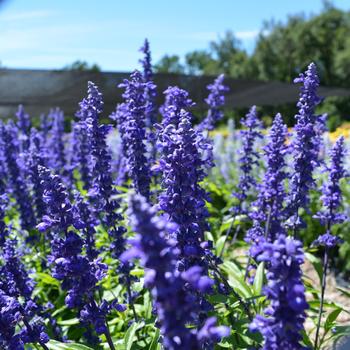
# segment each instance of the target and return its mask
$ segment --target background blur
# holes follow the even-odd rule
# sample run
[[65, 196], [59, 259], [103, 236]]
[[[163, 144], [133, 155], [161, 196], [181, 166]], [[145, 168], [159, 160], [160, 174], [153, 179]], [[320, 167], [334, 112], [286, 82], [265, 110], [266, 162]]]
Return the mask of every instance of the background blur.
[[[114, 87], [125, 75], [100, 75], [99, 71], [129, 72], [138, 67], [139, 49], [146, 36], [150, 41], [156, 72], [163, 73], [159, 81], [161, 85], [184, 82], [184, 88], [196, 85], [199, 99], [205, 97], [205, 84], [208, 79], [180, 78], [183, 74], [192, 76], [226, 74], [232, 93], [230, 111], [226, 116], [238, 119], [250, 104], [257, 103], [268, 125], [271, 115], [280, 110], [290, 125], [293, 120], [297, 90], [289, 84], [312, 60], [317, 64], [326, 99], [320, 111], [329, 113], [329, 126], [333, 129], [350, 118], [350, 0], [327, 1], [313, 0], [280, 1], [276, 0], [250, 0], [246, 1], [226, 0], [163, 1], [159, 0], [141, 1], [86, 1], [4, 0], [0, 6], [0, 59], [1, 63], [0, 82], [0, 111], [12, 111], [16, 104], [23, 102], [33, 108], [39, 104], [46, 110], [50, 104], [65, 104], [69, 115], [73, 111], [73, 99], [76, 107], [79, 98], [84, 95], [83, 86], [87, 79], [94, 78], [103, 85], [103, 91], [112, 105], [114, 93], [117, 104], [119, 91]], [[28, 69], [62, 70], [70, 72], [84, 72], [85, 75], [44, 74], [33, 76]], [[10, 74], [11, 69], [26, 69], [19, 71]], [[237, 93], [245, 91], [244, 96]]]

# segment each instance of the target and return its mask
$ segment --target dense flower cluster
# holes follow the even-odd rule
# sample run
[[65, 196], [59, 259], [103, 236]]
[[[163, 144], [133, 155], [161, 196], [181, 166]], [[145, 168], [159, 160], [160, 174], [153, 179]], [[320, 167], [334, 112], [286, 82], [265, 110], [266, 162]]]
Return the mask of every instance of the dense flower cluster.
[[305, 297], [305, 289], [301, 277], [302, 273], [300, 267], [304, 260], [302, 246], [301, 242], [285, 236], [281, 235], [272, 243], [264, 242], [263, 250], [257, 259], [267, 264], [267, 277], [268, 283], [264, 290], [264, 293], [270, 302], [270, 306], [265, 311], [265, 316], [258, 315], [252, 324], [250, 329], [260, 331], [264, 338], [264, 350], [284, 349], [289, 350], [308, 349], [300, 344], [302, 338], [301, 333], [306, 315], [305, 311], [308, 307]]
[[344, 222], [346, 218], [343, 213], [336, 213], [341, 204], [342, 198], [342, 194], [340, 186], [340, 180], [348, 175], [347, 174], [344, 165], [345, 150], [344, 145], [344, 138], [340, 137], [336, 142], [332, 149], [330, 153], [331, 164], [328, 170], [329, 172], [329, 181], [324, 184], [322, 190], [322, 194], [321, 199], [323, 203], [324, 209], [315, 216], [320, 220], [322, 224], [327, 226], [328, 228], [332, 225], [338, 223]]
[[146, 146], [145, 141], [146, 137], [145, 120], [145, 115], [147, 104], [145, 92], [148, 89], [152, 88], [152, 82], [144, 82], [143, 78], [140, 72], [136, 71], [131, 75], [130, 80], [126, 80], [118, 86], [125, 89], [123, 96], [125, 100], [123, 112], [124, 112], [123, 128], [124, 132], [122, 134], [125, 154], [128, 164], [128, 173], [132, 180], [136, 192], [141, 194], [147, 198], [150, 196], [150, 173], [148, 160], [146, 156]]
[[[54, 232], [51, 250], [51, 254], [49, 260], [53, 265], [52, 276], [61, 281], [63, 289], [67, 291], [65, 302], [69, 308], [76, 308], [81, 310], [80, 315], [82, 322], [92, 324], [97, 334], [107, 333], [106, 316], [113, 308], [123, 312], [123, 308], [114, 300], [111, 304], [104, 300], [98, 305], [93, 296], [97, 290], [99, 281], [104, 277], [108, 267], [98, 259], [94, 244], [93, 230], [94, 222], [90, 217], [88, 210], [87, 203], [83, 202], [79, 197], [77, 207], [72, 207], [65, 189], [57, 175], [51, 175], [47, 169], [40, 167], [40, 174], [44, 188], [44, 197], [47, 207], [47, 214], [42, 223], [37, 226], [41, 230], [46, 230], [49, 228]], [[72, 225], [77, 229], [83, 230], [84, 234], [84, 239], [72, 229]], [[83, 247], [85, 247], [86, 255], [83, 255]]]
[[241, 131], [240, 133], [243, 143], [241, 153], [241, 157], [239, 158], [240, 174], [238, 186], [238, 190], [233, 195], [238, 199], [239, 203], [234, 209], [234, 213], [238, 214], [244, 211], [243, 204], [248, 195], [249, 190], [257, 184], [252, 174], [253, 166], [258, 164], [259, 155], [254, 148], [254, 146], [257, 140], [262, 137], [260, 129], [262, 128], [262, 124], [257, 115], [256, 106], [252, 106], [245, 118], [241, 120], [241, 124], [247, 129]]
[[[132, 248], [121, 257], [126, 260], [137, 257], [141, 258], [142, 265], [146, 268], [145, 285], [151, 290], [154, 300], [161, 329], [164, 339], [163, 343], [166, 349], [200, 349], [204, 348], [209, 349], [223, 337], [229, 335], [229, 329], [223, 326], [217, 327], [215, 318], [208, 319], [201, 329], [188, 329], [187, 324], [194, 321], [199, 307], [195, 299], [194, 291], [190, 292], [187, 288], [206, 290], [212, 285], [212, 281], [206, 276], [201, 274], [201, 270], [199, 266], [188, 270], [182, 273], [176, 269], [177, 251], [175, 242], [166, 238], [167, 234], [171, 234], [178, 226], [156, 216], [156, 211], [140, 196], [131, 197], [129, 214], [134, 230], [139, 234], [131, 242]], [[188, 283], [190, 287], [184, 287]]]
[[164, 92], [165, 97], [165, 101], [164, 105], [159, 109], [163, 117], [162, 121], [162, 125], [165, 127], [169, 125], [174, 125], [176, 128], [180, 120], [179, 116], [182, 109], [187, 110], [195, 105], [189, 97], [188, 92], [176, 86], [172, 87], [170, 85]]
[[266, 170], [262, 182], [258, 187], [259, 191], [256, 202], [254, 204], [254, 210], [250, 213], [250, 217], [260, 225], [265, 224], [265, 232], [266, 238], [270, 241], [274, 241], [278, 234], [282, 232], [283, 206], [286, 194], [284, 187], [284, 181], [287, 177], [285, 156], [288, 149], [286, 142], [287, 134], [287, 128], [282, 119], [281, 115], [277, 114], [272, 125], [269, 136], [269, 142], [264, 148], [266, 159]]
[[3, 166], [6, 167], [7, 187], [12, 193], [17, 203], [21, 217], [21, 224], [22, 228], [28, 231], [35, 227], [36, 221], [35, 215], [31, 203], [30, 195], [21, 170], [17, 162], [18, 150], [14, 135], [17, 132], [15, 126], [11, 123], [4, 125], [1, 122], [0, 127], [0, 150], [2, 154], [3, 162]]
[[229, 91], [229, 88], [223, 84], [224, 77], [223, 73], [217, 77], [213, 83], [208, 85], [207, 88], [210, 92], [207, 99], [205, 101], [209, 107], [208, 112], [206, 117], [199, 126], [199, 130], [214, 130], [215, 124], [223, 118], [223, 112], [221, 108], [225, 105], [225, 98], [224, 94]]
[[[49, 340], [42, 320], [40, 316], [40, 308], [32, 297], [34, 286], [34, 282], [29, 276], [24, 266], [19, 259], [17, 249], [17, 241], [7, 238], [2, 251], [4, 263], [0, 268], [0, 273], [1, 277], [0, 284], [0, 303], [1, 307], [0, 320], [1, 327], [0, 332], [0, 345], [5, 349], [24, 350], [24, 344], [33, 343], [39, 343], [44, 349], [48, 349], [45, 345]], [[24, 324], [19, 333], [16, 329], [20, 323]]]
[[[212, 350], [217, 347], [273, 350], [322, 349], [327, 342], [340, 336], [335, 318], [341, 307], [329, 313], [325, 303], [327, 274], [336, 250], [332, 248], [346, 238], [344, 229], [349, 208], [342, 195], [343, 179], [348, 176], [345, 159], [347, 140], [341, 137], [327, 154], [326, 115], [315, 115], [315, 109], [321, 100], [317, 95], [318, 79], [314, 63], [295, 82], [302, 83], [295, 129], [290, 137], [279, 113], [266, 136], [254, 105], [242, 121], [243, 130], [235, 130], [233, 119], [228, 122], [229, 131], [209, 132], [223, 116], [226, 88], [221, 74], [208, 88], [207, 113], [201, 124], [194, 127], [191, 109], [194, 105], [187, 92], [175, 86], [166, 88], [164, 105], [158, 109], [148, 40], [142, 47], [142, 72], [136, 71], [120, 85], [124, 89], [123, 100], [110, 117], [118, 127], [102, 124], [103, 98], [97, 86], [89, 81], [87, 95], [81, 102], [74, 121], [66, 125], [62, 111], [57, 108], [42, 116], [37, 130], [31, 126], [36, 123], [19, 107], [16, 122], [0, 123], [0, 349], [16, 350], [37, 347], [46, 350], [56, 348], [156, 348], [160, 346], [167, 350]], [[308, 307], [301, 269], [304, 260], [302, 242], [296, 238], [303, 221], [309, 224], [308, 230], [300, 230], [300, 237], [316, 238], [322, 225], [324, 230], [312, 245], [322, 247], [317, 254], [323, 253], [320, 295], [312, 288], [310, 306], [317, 299], [318, 316], [314, 341], [303, 329]], [[316, 193], [309, 194], [325, 177], [320, 165], [327, 165], [328, 180], [323, 183], [321, 199], [322, 208], [315, 214], [319, 198]], [[248, 251], [247, 261], [232, 252], [237, 245]], [[233, 228], [234, 232], [231, 246], [225, 244]], [[308, 311], [308, 319], [314, 319], [315, 307]], [[217, 324], [229, 325], [235, 328], [232, 336], [222, 339], [230, 334], [229, 327]], [[124, 212], [129, 213], [130, 225], [124, 219]], [[349, 249], [344, 244], [342, 253], [345, 257]], [[243, 235], [248, 246], [240, 240]], [[158, 116], [164, 118], [156, 124]]]
[[160, 130], [159, 139], [159, 145], [163, 155], [160, 160], [159, 166], [161, 170], [163, 177], [162, 183], [164, 190], [159, 197], [159, 205], [160, 209], [167, 213], [170, 219], [179, 225], [176, 235], [181, 258], [179, 265], [179, 270], [187, 269], [192, 266], [205, 264], [203, 258], [205, 254], [205, 250], [204, 233], [209, 227], [206, 220], [208, 213], [204, 203], [208, 200], [208, 196], [205, 190], [198, 184], [205, 178], [205, 162], [201, 157], [200, 152], [208, 146], [198, 133], [192, 127], [189, 113], [182, 109], [179, 116], [179, 121], [177, 127], [171, 124]]
[[302, 208], [308, 210], [309, 198], [309, 190], [314, 187], [315, 183], [313, 176], [313, 172], [315, 168], [319, 163], [320, 138], [318, 137], [317, 130], [320, 120], [320, 116], [315, 115], [315, 108], [321, 102], [321, 98], [317, 94], [317, 89], [319, 85], [319, 79], [317, 73], [316, 65], [312, 62], [308, 67], [307, 71], [293, 81], [302, 84], [299, 100], [297, 104], [299, 110], [296, 116], [295, 136], [292, 143], [293, 157], [294, 162], [293, 166], [294, 170], [291, 179], [289, 206], [289, 213], [291, 217], [290, 224], [294, 230], [303, 225], [302, 220], [299, 215], [299, 209]]
[[16, 113], [17, 121], [16, 125], [18, 129], [19, 133], [19, 143], [21, 152], [25, 151], [28, 149], [29, 145], [29, 141], [31, 126], [31, 121], [29, 116], [25, 111], [23, 105], [19, 105], [18, 110]]

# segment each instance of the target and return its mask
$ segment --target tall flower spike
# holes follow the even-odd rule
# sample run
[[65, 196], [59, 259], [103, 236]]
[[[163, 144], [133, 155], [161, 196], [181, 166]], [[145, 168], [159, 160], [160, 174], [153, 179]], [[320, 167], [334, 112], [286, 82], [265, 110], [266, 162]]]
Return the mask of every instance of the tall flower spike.
[[153, 72], [151, 60], [151, 53], [150, 49], [149, 42], [146, 38], [143, 45], [140, 49], [140, 53], [141, 51], [144, 55], [143, 59], [139, 60], [143, 68], [143, 77], [145, 82], [153, 80]]
[[301, 266], [304, 260], [302, 246], [301, 242], [281, 234], [273, 243], [264, 243], [262, 251], [257, 260], [266, 262], [268, 284], [264, 289], [264, 293], [270, 302], [270, 306], [265, 309], [265, 316], [257, 315], [251, 326], [251, 330], [260, 332], [264, 338], [263, 350], [279, 349], [294, 350], [307, 350], [307, 348], [301, 345], [303, 325], [306, 316], [305, 312], [308, 307], [305, 297], [305, 289], [302, 280]]
[[189, 114], [183, 109], [179, 115], [178, 129], [174, 125], [170, 125], [160, 131], [159, 136], [159, 146], [162, 151], [162, 156], [160, 160], [160, 168], [163, 176], [162, 185], [164, 190], [159, 197], [159, 206], [179, 227], [176, 233], [181, 259], [179, 269], [187, 269], [192, 266], [197, 265], [205, 265], [204, 233], [209, 227], [206, 220], [208, 215], [205, 203], [209, 196], [199, 184], [203, 180], [206, 175], [205, 170], [206, 163], [201, 157], [201, 151], [208, 146], [202, 138], [192, 127]]
[[[95, 259], [96, 254], [93, 249], [94, 241], [91, 235], [91, 221], [83, 222], [82, 218], [86, 219], [87, 212], [85, 204], [81, 202], [78, 208], [72, 207], [65, 189], [57, 175], [51, 175], [49, 171], [44, 168], [40, 168], [40, 172], [44, 186], [45, 186], [44, 197], [46, 201], [48, 215], [38, 227], [41, 230], [45, 230], [50, 229], [54, 232], [50, 260], [53, 264], [53, 271], [51, 275], [62, 282], [62, 288], [67, 291], [65, 302], [69, 308], [77, 308], [81, 310], [80, 317], [84, 323], [88, 322], [94, 325], [94, 328], [97, 334], [108, 334], [105, 317], [112, 308], [121, 308], [116, 302], [108, 303], [104, 300], [99, 306], [94, 299], [94, 294], [97, 289], [97, 284], [104, 276], [108, 267], [101, 263], [99, 259]], [[75, 232], [71, 228], [72, 225], [76, 228], [85, 230], [85, 239], [83, 239]], [[85, 245], [87, 251], [87, 255], [82, 255], [83, 245]], [[81, 209], [83, 217], [79, 216]]]
[[91, 187], [91, 153], [90, 144], [87, 131], [86, 122], [78, 122], [73, 124], [72, 148], [73, 152], [71, 160], [71, 166], [72, 170], [78, 170], [85, 190], [89, 190]]
[[176, 127], [180, 120], [180, 113], [182, 109], [187, 110], [195, 105], [189, 97], [188, 92], [175, 86], [173, 87], [169, 86], [164, 92], [165, 97], [165, 101], [164, 105], [159, 109], [163, 117], [162, 126], [165, 127], [170, 124]]
[[66, 163], [63, 136], [64, 138], [64, 115], [62, 111], [58, 108], [57, 108], [52, 111], [52, 116], [53, 120], [52, 121], [51, 136], [49, 142], [49, 149], [50, 153], [49, 162], [50, 168], [54, 170], [56, 174], [61, 174], [64, 168]]
[[340, 180], [343, 178], [348, 176], [344, 166], [345, 152], [344, 137], [340, 137], [336, 142], [330, 152], [330, 157], [331, 163], [328, 169], [329, 175], [329, 180], [323, 186], [321, 199], [323, 203], [323, 210], [319, 211], [315, 217], [319, 219], [322, 225], [326, 226], [328, 232], [333, 224], [345, 222], [346, 218], [346, 215], [337, 212], [342, 203], [342, 192], [340, 186]]
[[[91, 141], [92, 180], [92, 186], [88, 193], [90, 201], [95, 209], [95, 213], [104, 213], [98, 216], [99, 220], [106, 228], [111, 239], [110, 249], [113, 258], [118, 259], [125, 249], [125, 240], [123, 236], [126, 230], [120, 223], [122, 219], [122, 215], [117, 212], [119, 204], [116, 198], [117, 192], [113, 187], [113, 181], [111, 171], [111, 158], [106, 141], [106, 134], [110, 126], [103, 125], [99, 125], [99, 115], [102, 111], [103, 102], [102, 95], [95, 84], [88, 82], [88, 96], [80, 104], [81, 108], [80, 113], [81, 120], [85, 122], [88, 127], [88, 136]], [[129, 288], [130, 279], [129, 272], [132, 266], [128, 264], [122, 264], [121, 261], [118, 268], [120, 281], [126, 281]], [[129, 292], [129, 300], [131, 304], [131, 297]]]
[[22, 152], [27, 150], [29, 147], [29, 141], [31, 126], [31, 121], [29, 116], [25, 111], [23, 105], [19, 105], [16, 113], [17, 121], [16, 125], [17, 125], [19, 133], [18, 136], [19, 136], [20, 148]]
[[323, 203], [323, 209], [314, 216], [319, 219], [322, 225], [324, 225], [326, 229], [326, 233], [320, 236], [314, 241], [313, 245], [325, 247], [323, 258], [323, 270], [321, 292], [320, 305], [315, 340], [315, 349], [318, 346], [319, 334], [324, 303], [324, 297], [326, 288], [329, 259], [328, 255], [330, 249], [343, 241], [340, 238], [331, 234], [332, 226], [337, 223], [343, 223], [346, 219], [346, 215], [338, 212], [340, 206], [342, 201], [342, 194], [340, 186], [340, 180], [348, 175], [344, 167], [345, 150], [344, 143], [344, 137], [340, 137], [333, 147], [330, 153], [331, 164], [328, 170], [329, 174], [329, 181], [323, 185], [321, 199]]
[[146, 137], [145, 121], [144, 118], [147, 102], [145, 96], [146, 89], [153, 85], [151, 82], [144, 82], [141, 73], [136, 71], [130, 75], [130, 80], [126, 80], [118, 86], [125, 89], [123, 96], [125, 100], [124, 109], [124, 121], [122, 137], [125, 146], [126, 156], [128, 164], [128, 172], [133, 181], [133, 184], [136, 191], [147, 198], [150, 196], [150, 174], [149, 163], [146, 154], [146, 147], [145, 143]]
[[234, 214], [239, 214], [244, 211], [243, 205], [248, 195], [249, 190], [255, 186], [256, 182], [252, 174], [253, 167], [258, 164], [259, 154], [255, 151], [254, 147], [257, 140], [262, 137], [261, 131], [262, 125], [261, 121], [258, 119], [256, 106], [252, 106], [245, 118], [241, 120], [241, 124], [247, 129], [241, 131], [240, 134], [243, 143], [242, 147], [241, 156], [239, 159], [240, 174], [238, 186], [237, 185], [238, 191], [233, 194], [238, 199], [239, 203], [234, 209]]
[[166, 350], [195, 349], [212, 349], [213, 344], [229, 334], [229, 328], [221, 326], [217, 328], [215, 318], [208, 320], [201, 330], [187, 328], [187, 324], [193, 322], [199, 306], [193, 297], [194, 291], [190, 292], [185, 287], [188, 283], [193, 287], [205, 284], [206, 276], [202, 276], [199, 269], [199, 273], [190, 271], [181, 274], [176, 268], [177, 252], [174, 241], [168, 240], [167, 235], [172, 233], [177, 226], [156, 216], [156, 210], [150, 206], [142, 196], [135, 195], [130, 198], [129, 213], [132, 226], [138, 235], [130, 242], [132, 245], [131, 249], [123, 254], [122, 260], [126, 261], [139, 256], [142, 264], [146, 270], [145, 279], [145, 284], [151, 291], [160, 326], [161, 332], [164, 338], [163, 343]]
[[210, 131], [214, 129], [216, 123], [222, 119], [224, 115], [222, 109], [225, 103], [225, 98], [224, 94], [229, 91], [229, 88], [223, 84], [224, 77], [223, 73], [215, 79], [213, 83], [208, 85], [207, 88], [210, 92], [208, 96], [205, 100], [209, 108], [206, 118], [203, 120], [199, 126], [199, 130], [208, 130]]
[[157, 94], [156, 90], [156, 86], [153, 82], [153, 72], [151, 60], [151, 53], [149, 43], [147, 39], [145, 39], [144, 43], [140, 50], [144, 55], [143, 59], [139, 60], [143, 68], [142, 73], [144, 83], [149, 83], [145, 88], [145, 98], [146, 102], [145, 115], [145, 124], [147, 128], [147, 135], [150, 157], [150, 161], [151, 165], [155, 160], [156, 156], [156, 137], [154, 131], [154, 126], [156, 122], [157, 113], [156, 98]]
[[44, 166], [46, 160], [43, 153], [44, 146], [43, 145], [43, 139], [38, 131], [32, 128], [30, 138], [30, 145], [27, 160], [27, 168], [29, 180], [31, 184], [37, 217], [41, 220], [45, 212], [45, 204], [43, 200], [43, 190], [39, 174], [39, 166]]
[[286, 141], [288, 133], [287, 126], [283, 123], [282, 116], [278, 113], [275, 118], [269, 134], [269, 142], [264, 148], [266, 160], [266, 171], [262, 182], [259, 186], [259, 192], [257, 200], [253, 206], [255, 209], [250, 215], [254, 221], [265, 227], [265, 238], [269, 241], [273, 241], [277, 238], [277, 234], [281, 233], [282, 227], [281, 223], [283, 219], [283, 206], [285, 198], [284, 181], [287, 178], [285, 157], [288, 147]]
[[315, 115], [315, 108], [321, 102], [321, 98], [317, 94], [317, 89], [319, 85], [319, 79], [317, 73], [316, 65], [311, 63], [305, 73], [294, 80], [295, 83], [301, 83], [302, 85], [297, 106], [299, 110], [295, 117], [296, 121], [295, 132], [296, 133], [291, 145], [293, 156], [293, 162], [294, 172], [292, 175], [291, 180], [288, 210], [291, 218], [289, 224], [293, 229], [295, 233], [299, 227], [305, 226], [299, 215], [299, 209], [309, 210], [309, 190], [315, 186], [315, 182], [313, 176], [313, 171], [319, 163], [318, 155], [320, 148], [320, 138], [317, 133], [317, 129], [319, 120], [319, 116]]
[[4, 157], [4, 161], [6, 168], [8, 184], [19, 208], [22, 228], [28, 231], [32, 230], [36, 224], [36, 220], [31, 203], [31, 199], [20, 169], [17, 163], [17, 156], [18, 152], [13, 135], [13, 125], [9, 124], [5, 126], [1, 122], [0, 127], [0, 135], [1, 151]]
[[[43, 321], [39, 315], [41, 308], [32, 297], [34, 286], [34, 282], [29, 276], [18, 256], [17, 247], [17, 241], [7, 238], [3, 250], [3, 256], [4, 264], [0, 268], [0, 273], [2, 277], [0, 283], [0, 302], [5, 304], [1, 310], [0, 323], [1, 325], [3, 314], [10, 323], [1, 328], [0, 343], [10, 344], [15, 347], [4, 347], [11, 349], [23, 349], [23, 344], [34, 343], [39, 343], [43, 348], [47, 350], [45, 344], [50, 340], [46, 333]], [[24, 326], [19, 333], [15, 334], [15, 327], [22, 321]], [[10, 309], [13, 314], [12, 319], [6, 314], [5, 309], [6, 307]], [[9, 332], [3, 339], [3, 329]]]

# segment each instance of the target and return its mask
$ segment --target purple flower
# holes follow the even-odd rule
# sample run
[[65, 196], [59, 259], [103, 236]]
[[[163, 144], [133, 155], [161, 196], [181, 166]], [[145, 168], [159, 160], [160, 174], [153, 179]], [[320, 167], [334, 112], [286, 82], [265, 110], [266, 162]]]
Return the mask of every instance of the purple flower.
[[171, 124], [159, 130], [159, 148], [163, 151], [159, 164], [162, 174], [162, 185], [164, 190], [159, 197], [159, 206], [179, 227], [176, 233], [181, 259], [179, 263], [179, 268], [183, 270], [195, 265], [206, 265], [205, 259], [205, 249], [200, 245], [204, 240], [204, 231], [209, 228], [207, 221], [208, 213], [205, 204], [208, 199], [208, 195], [204, 189], [199, 184], [206, 175], [205, 170], [207, 163], [201, 158], [201, 153], [208, 146], [200, 134], [193, 129], [190, 119], [190, 115], [183, 109], [179, 115], [178, 127]]
[[330, 248], [332, 248], [339, 244], [343, 243], [343, 240], [337, 236], [334, 236], [328, 232], [324, 234], [319, 236], [313, 243], [312, 245], [315, 246], [323, 246], [329, 249]]
[[225, 103], [225, 98], [224, 94], [229, 91], [229, 88], [223, 84], [224, 77], [223, 73], [217, 77], [213, 83], [208, 85], [207, 88], [210, 92], [208, 96], [205, 101], [209, 107], [209, 109], [206, 117], [199, 126], [199, 130], [213, 130], [216, 123], [222, 119], [224, 115], [222, 109]]
[[146, 38], [143, 45], [140, 49], [140, 53], [141, 51], [144, 55], [143, 59], [139, 60], [143, 68], [143, 77], [145, 82], [154, 80], [153, 79], [153, 72], [151, 60], [151, 53], [150, 49], [149, 42]]
[[299, 241], [285, 236], [281, 234], [273, 243], [265, 242], [262, 246], [262, 250], [256, 260], [266, 262], [268, 284], [264, 289], [264, 294], [271, 303], [264, 311], [265, 316], [257, 315], [250, 327], [252, 331], [258, 331], [264, 336], [264, 344], [262, 349], [266, 350], [275, 349], [288, 349], [293, 350], [308, 349], [300, 344], [302, 337], [301, 333], [304, 328], [303, 324], [306, 316], [305, 312], [308, 307], [305, 297], [305, 289], [302, 280], [301, 266], [304, 260], [302, 245]]
[[165, 96], [165, 101], [164, 105], [159, 109], [163, 117], [162, 126], [165, 127], [169, 125], [174, 125], [176, 128], [180, 120], [180, 114], [182, 109], [187, 110], [195, 105], [189, 97], [188, 92], [175, 86], [173, 87], [169, 86], [164, 92]]
[[130, 80], [126, 80], [118, 86], [125, 89], [123, 96], [125, 100], [122, 112], [123, 112], [122, 131], [121, 136], [123, 140], [124, 150], [124, 154], [127, 160], [128, 168], [128, 172], [133, 182], [134, 187], [136, 191], [147, 198], [150, 196], [150, 174], [149, 163], [146, 154], [146, 140], [145, 117], [147, 102], [145, 94], [146, 89], [150, 89], [153, 84], [150, 82], [144, 82], [143, 78], [140, 72], [136, 71], [130, 75]]
[[16, 114], [17, 120], [18, 134], [21, 152], [26, 151], [29, 147], [29, 141], [31, 126], [31, 121], [29, 116], [25, 111], [23, 105], [19, 105]]
[[81, 121], [73, 124], [73, 133], [72, 142], [73, 146], [72, 148], [73, 152], [71, 162], [71, 166], [72, 170], [78, 170], [79, 173], [84, 185], [84, 189], [89, 190], [91, 186], [91, 152], [89, 139], [87, 131], [87, 126], [85, 121]]
[[24, 350], [24, 344], [19, 334], [16, 334], [16, 325], [21, 321], [22, 316], [20, 311], [21, 307], [17, 299], [13, 297], [7, 296], [4, 292], [0, 290], [0, 327], [1, 331], [0, 336], [0, 347], [4, 349], [15, 350]]
[[340, 180], [348, 176], [344, 166], [345, 152], [344, 137], [340, 137], [336, 142], [331, 151], [330, 154], [331, 163], [328, 169], [329, 175], [329, 181], [323, 185], [321, 199], [324, 209], [318, 212], [315, 217], [319, 219], [323, 225], [331, 226], [331, 225], [344, 222], [346, 218], [345, 214], [337, 213], [337, 211], [341, 205], [342, 199], [342, 192], [340, 186]]
[[[61, 183], [58, 175], [51, 175], [49, 171], [44, 168], [40, 168], [40, 172], [44, 189], [44, 197], [47, 207], [48, 216], [44, 217], [45, 221], [39, 225], [39, 229], [51, 229], [53, 232], [53, 237], [51, 245], [51, 253], [49, 260], [53, 267], [52, 272], [52, 276], [60, 281], [63, 289], [67, 291], [65, 302], [69, 308], [78, 308], [85, 311], [81, 313], [81, 319], [83, 323], [89, 322], [95, 326], [95, 330], [99, 335], [101, 330], [97, 323], [97, 319], [104, 317], [104, 323], [106, 322], [105, 317], [114, 304], [109, 304], [103, 301], [99, 306], [94, 299], [94, 295], [98, 288], [98, 284], [106, 274], [107, 266], [101, 262], [97, 255], [94, 244], [94, 225], [96, 224], [89, 214], [87, 204], [78, 197], [78, 202], [77, 207], [71, 205], [64, 187]], [[83, 230], [84, 236], [83, 238], [73, 230], [73, 225], [76, 229]], [[86, 254], [82, 253], [85, 246]], [[105, 327], [102, 332], [106, 332]]]
[[288, 134], [287, 127], [283, 122], [281, 114], [277, 114], [272, 125], [269, 136], [269, 142], [264, 148], [266, 159], [266, 169], [263, 180], [258, 187], [259, 191], [257, 200], [253, 205], [255, 209], [249, 216], [261, 226], [268, 225], [266, 233], [268, 241], [274, 241], [277, 234], [282, 232], [283, 208], [283, 204], [286, 196], [284, 188], [284, 180], [287, 178], [285, 157], [288, 147], [286, 143], [286, 139]]
[[34, 228], [36, 224], [36, 220], [32, 206], [30, 196], [20, 168], [17, 162], [18, 150], [14, 136], [16, 128], [11, 122], [6, 126], [1, 123], [0, 126], [0, 145], [2, 156], [4, 160], [4, 166], [6, 167], [8, 186], [14, 197], [19, 208], [22, 228], [28, 231], [28, 232]]
[[321, 200], [323, 204], [323, 209], [318, 212], [314, 217], [320, 220], [321, 224], [325, 226], [327, 231], [326, 234], [320, 236], [313, 244], [325, 246], [329, 248], [333, 247], [343, 241], [336, 236], [332, 236], [330, 232], [333, 224], [342, 223], [347, 219], [345, 214], [339, 212], [339, 207], [341, 206], [342, 198], [342, 192], [340, 186], [341, 179], [349, 176], [345, 169], [344, 164], [345, 154], [344, 137], [340, 137], [336, 142], [330, 152], [330, 157], [331, 163], [328, 169], [329, 177], [329, 181], [323, 184]]
[[303, 208], [308, 211], [309, 201], [309, 190], [315, 186], [315, 182], [313, 178], [313, 171], [319, 163], [318, 155], [320, 148], [320, 139], [318, 129], [319, 128], [320, 116], [315, 115], [315, 108], [321, 102], [321, 98], [317, 94], [317, 89], [319, 85], [319, 81], [315, 64], [311, 63], [305, 73], [296, 78], [293, 82], [302, 84], [299, 100], [297, 104], [299, 110], [295, 117], [296, 121], [296, 125], [294, 129], [296, 134], [292, 142], [291, 147], [293, 154], [294, 172], [291, 177], [289, 205], [288, 210], [291, 216], [290, 223], [294, 230], [301, 226], [305, 225], [303, 221], [299, 216], [299, 209]]
[[143, 69], [142, 74], [144, 83], [148, 83], [145, 87], [145, 91], [144, 91], [146, 103], [145, 114], [145, 124], [147, 128], [147, 138], [149, 142], [150, 150], [150, 161], [154, 162], [156, 155], [156, 146], [155, 148], [156, 139], [154, 131], [154, 126], [156, 122], [157, 113], [156, 98], [157, 94], [156, 90], [156, 86], [153, 82], [153, 71], [151, 61], [151, 53], [148, 40], [145, 38], [144, 44], [140, 50], [144, 55], [143, 59], [139, 61], [141, 62]]
[[49, 159], [49, 164], [50, 168], [54, 170], [56, 174], [61, 174], [62, 176], [66, 165], [65, 153], [64, 140], [64, 116], [63, 112], [58, 107], [51, 112], [52, 124], [51, 133], [50, 137], [48, 141], [48, 150], [50, 154]]
[[[32, 297], [34, 286], [34, 282], [29, 276], [19, 257], [16, 240], [6, 239], [3, 251], [3, 256], [4, 264], [0, 268], [0, 273], [2, 277], [0, 284], [0, 323], [1, 327], [0, 342], [6, 349], [24, 349], [23, 345], [30, 343], [38, 343], [44, 347], [43, 344], [49, 341], [42, 318], [40, 316], [41, 309]], [[20, 321], [24, 324], [19, 333], [15, 333]]]
[[37, 217], [41, 220], [41, 219], [45, 213], [45, 204], [43, 200], [43, 189], [40, 178], [39, 173], [39, 166], [45, 166], [46, 161], [43, 143], [44, 142], [42, 138], [40, 133], [36, 130], [32, 128], [30, 138], [30, 144], [29, 151], [27, 157], [27, 166], [28, 178], [31, 184], [36, 213]]
[[216, 327], [212, 319], [205, 324], [202, 330], [187, 328], [187, 324], [195, 322], [200, 306], [196, 301], [196, 287], [208, 286], [208, 282], [201, 283], [202, 278], [207, 279], [200, 272], [201, 268], [197, 267], [193, 270], [180, 273], [176, 267], [178, 250], [174, 241], [166, 238], [173, 233], [177, 226], [155, 215], [157, 210], [151, 208], [142, 196], [131, 196], [129, 214], [133, 229], [139, 234], [131, 242], [132, 248], [123, 254], [122, 260], [127, 260], [137, 257], [141, 258], [141, 263], [145, 269], [145, 286], [151, 290], [161, 332], [164, 338], [163, 343], [164, 347], [169, 350], [192, 349], [203, 349], [220, 340], [222, 336], [227, 336], [228, 330], [224, 327]]
[[254, 146], [257, 139], [262, 138], [261, 130], [262, 124], [257, 115], [256, 106], [252, 106], [245, 118], [241, 120], [241, 124], [247, 129], [241, 131], [240, 134], [243, 143], [241, 152], [241, 156], [239, 159], [240, 174], [238, 186], [238, 191], [233, 194], [238, 199], [239, 203], [234, 209], [235, 214], [240, 214], [243, 210], [242, 206], [248, 195], [248, 191], [256, 185], [256, 182], [252, 174], [253, 167], [258, 164], [259, 154], [254, 150]]

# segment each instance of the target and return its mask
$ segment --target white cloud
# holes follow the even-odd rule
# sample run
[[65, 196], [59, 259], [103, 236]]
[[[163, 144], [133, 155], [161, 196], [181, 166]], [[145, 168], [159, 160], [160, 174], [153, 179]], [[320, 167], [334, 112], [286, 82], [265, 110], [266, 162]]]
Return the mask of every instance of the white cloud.
[[259, 32], [259, 30], [251, 30], [249, 31], [240, 31], [233, 33], [237, 36], [236, 37], [242, 40], [245, 40], [254, 39], [258, 36]]
[[39, 10], [35, 11], [31, 11], [15, 13], [14, 12], [6, 13], [6, 12], [0, 15], [1, 21], [11, 22], [15, 22], [25, 20], [29, 20], [49, 17], [53, 15], [53, 11], [42, 10]]

